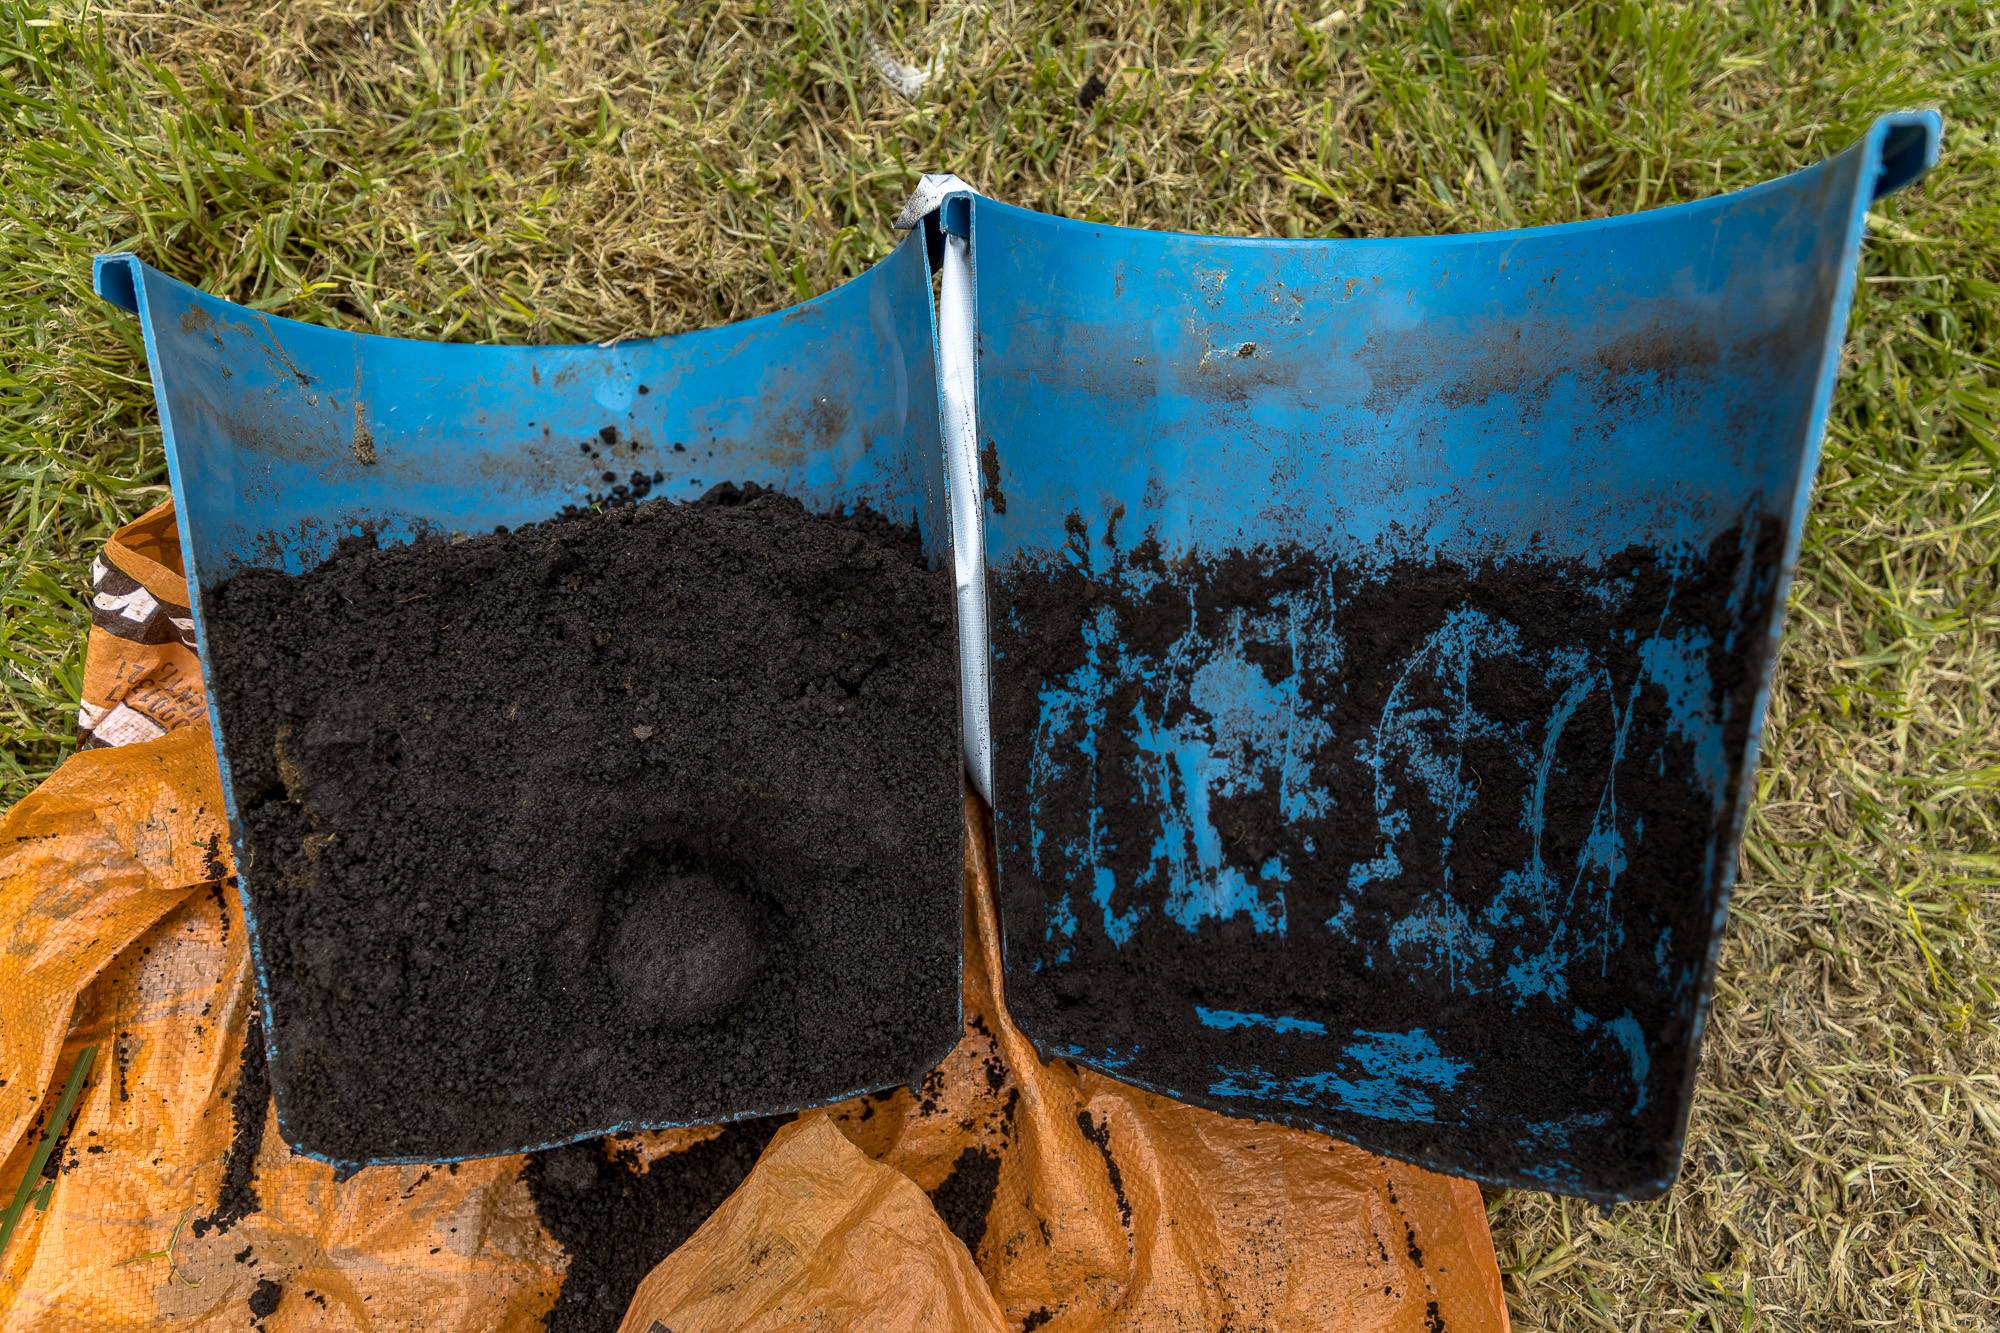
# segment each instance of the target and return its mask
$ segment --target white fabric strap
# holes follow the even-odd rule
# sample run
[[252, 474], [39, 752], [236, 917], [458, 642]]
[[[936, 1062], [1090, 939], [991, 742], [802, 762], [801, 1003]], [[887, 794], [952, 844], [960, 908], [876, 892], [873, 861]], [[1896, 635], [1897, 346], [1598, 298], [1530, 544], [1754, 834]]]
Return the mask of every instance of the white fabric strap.
[[[952, 531], [960, 671], [962, 745], [969, 779], [982, 798], [992, 801], [987, 613], [984, 579], [983, 481], [979, 466], [976, 375], [975, 296], [970, 241], [948, 232], [944, 235], [939, 297], [937, 361], [941, 427]], [[898, 229], [913, 229], [953, 195], [978, 193], [953, 175], [926, 175], [895, 221]]]

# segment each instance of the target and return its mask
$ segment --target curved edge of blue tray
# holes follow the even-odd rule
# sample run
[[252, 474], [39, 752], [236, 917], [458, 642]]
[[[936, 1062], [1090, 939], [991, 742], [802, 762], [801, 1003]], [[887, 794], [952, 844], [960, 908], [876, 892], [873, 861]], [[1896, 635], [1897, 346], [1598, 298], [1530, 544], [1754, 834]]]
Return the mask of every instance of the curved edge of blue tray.
[[[1928, 109], [1880, 116], [1861, 141], [1846, 151], [1866, 153], [1863, 179], [1873, 179], [1872, 191], [1858, 191], [1851, 205], [1842, 244], [1839, 279], [1813, 389], [1801, 464], [1775, 590], [1764, 672], [1751, 707], [1752, 721], [1737, 782], [1739, 790], [1753, 794], [1780, 642], [1835, 389], [1858, 279], [1868, 212], [1877, 200], [1918, 180], [1938, 164], [1943, 121], [1938, 111]], [[1688, 1039], [1692, 1055], [1682, 1076], [1670, 1156], [1672, 1172], [1634, 1189], [1605, 1197], [1620, 1200], [1653, 1197], [1669, 1189], [1680, 1174], [1699, 1069], [1699, 1051], [1712, 1004], [1727, 913], [1734, 894], [1743, 833], [1752, 800], [1738, 801], [1727, 844], [1738, 853], [1725, 865]]]
[[[636, 1119], [587, 1128], [533, 1143], [455, 1155], [391, 1155], [350, 1158], [324, 1152], [301, 1140], [288, 1122], [283, 1097], [273, 1097], [277, 1133], [291, 1151], [345, 1173], [376, 1165], [436, 1165], [537, 1152], [617, 1134], [707, 1126], [814, 1110], [903, 1084], [891, 1083], [852, 1088], [834, 1094], [772, 1107], [753, 1108], [726, 1116], [685, 1119]], [[149, 365], [158, 365], [154, 324], [145, 294], [148, 280], [164, 282], [285, 327], [318, 329], [325, 326], [260, 313], [213, 296], [146, 263], [132, 252], [111, 252], [94, 257], [93, 289], [105, 301], [138, 317]], [[807, 301], [731, 323], [652, 338], [625, 340], [625, 345], [697, 340], [719, 335], [733, 341], [812, 310], [873, 279], [901, 251], [902, 244], [855, 277]], [[268, 1065], [278, 1061], [261, 938], [248, 891], [241, 896]], [[216, 760], [235, 852], [241, 857], [242, 845], [232, 834], [237, 822], [234, 789], [216, 692], [205, 690], [210, 732], [217, 739]], [[945, 1059], [962, 1038], [964, 953], [961, 947], [951, 1036], [936, 1050], [921, 1052], [913, 1063], [913, 1079]], [[155, 400], [165, 440], [171, 490], [177, 495], [184, 493], [169, 403], [155, 379]], [[453, 346], [433, 341], [354, 332], [353, 338], [426, 347]], [[193, 571], [196, 563], [186, 522], [179, 531], [184, 566]], [[924, 297], [934, 354], [936, 313], [933, 293], [925, 283]], [[598, 344], [533, 344], [528, 350], [566, 349], [595, 350]], [[205, 627], [197, 609], [197, 631], [205, 649]], [[200, 597], [191, 580], [190, 598]]]

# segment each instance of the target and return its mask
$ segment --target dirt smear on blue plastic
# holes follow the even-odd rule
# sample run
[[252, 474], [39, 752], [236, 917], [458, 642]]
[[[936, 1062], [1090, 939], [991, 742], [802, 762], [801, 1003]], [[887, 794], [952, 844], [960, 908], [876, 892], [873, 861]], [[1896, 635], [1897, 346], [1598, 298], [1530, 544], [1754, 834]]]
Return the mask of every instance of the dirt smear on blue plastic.
[[1125, 1076], [1223, 1110], [1318, 1126], [1412, 1161], [1606, 1195], [1644, 1189], [1669, 1176], [1693, 1022], [1740, 802], [1738, 777], [1765, 652], [1781, 535], [1774, 523], [1745, 518], [1699, 550], [1626, 549], [1594, 563], [1532, 551], [1483, 563], [1408, 557], [1350, 561], [1292, 547], [1174, 558], [1148, 538], [1125, 550], [1092, 539], [1078, 520], [1064, 549], [993, 574], [995, 775], [1010, 1005], [1049, 1055], [1092, 1055]]

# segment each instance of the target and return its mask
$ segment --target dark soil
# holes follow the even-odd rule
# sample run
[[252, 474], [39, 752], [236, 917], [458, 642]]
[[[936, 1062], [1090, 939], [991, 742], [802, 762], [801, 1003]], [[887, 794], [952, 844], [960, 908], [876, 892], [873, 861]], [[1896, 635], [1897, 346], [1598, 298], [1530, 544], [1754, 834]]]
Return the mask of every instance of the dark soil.
[[281, 1302], [284, 1290], [282, 1284], [269, 1278], [261, 1278], [258, 1282], [252, 1294], [246, 1302], [253, 1320], [261, 1329], [263, 1320], [275, 1313]]
[[1096, 1148], [1103, 1159], [1123, 1226], [1129, 1230], [1132, 1223], [1132, 1207], [1124, 1188], [1122, 1172], [1111, 1147], [1110, 1125], [1108, 1114], [1101, 1122], [1096, 1120], [1085, 1110], [1078, 1110], [1076, 1117], [1079, 1128]]
[[954, 1043], [958, 1020], [959, 763], [950, 575], [927, 568], [914, 529], [870, 513], [825, 517], [773, 493], [723, 486], [692, 505], [652, 501], [477, 538], [381, 548], [357, 538], [305, 577], [247, 571], [210, 593], [206, 614], [238, 813], [241, 870], [277, 1031], [272, 1076], [289, 1139], [339, 1161], [490, 1154], [638, 1123], [688, 1123], [808, 1104], [914, 1080]]
[[950, 1230], [975, 1257], [987, 1228], [987, 1220], [998, 1186], [1001, 1162], [998, 1154], [980, 1147], [966, 1147], [955, 1160], [950, 1173], [930, 1194], [932, 1203]]
[[[1635, 548], [1597, 564], [1528, 555], [1479, 565], [1401, 559], [1353, 567], [1298, 548], [1167, 561], [1150, 538], [1126, 552], [1089, 539], [1079, 520], [1058, 557], [1010, 565], [995, 575], [994, 771], [1010, 1005], [1047, 1054], [1098, 1055], [1124, 1076], [1222, 1110], [1318, 1126], [1417, 1162], [1599, 1193], [1647, 1188], [1670, 1176], [1693, 1022], [1740, 807], [1737, 785], [1772, 608], [1780, 535], [1774, 524], [1744, 524], [1678, 559]], [[1172, 757], [1191, 742], [1208, 748], [1205, 780]]]
[[783, 1120], [783, 1116], [728, 1124], [718, 1137], [657, 1160], [643, 1171], [629, 1149], [607, 1156], [606, 1141], [597, 1140], [534, 1154], [523, 1172], [543, 1226], [571, 1256], [556, 1303], [544, 1320], [552, 1333], [610, 1333], [618, 1327], [640, 1282], [656, 1265], [680, 1246], [747, 1176]]
[[215, 1208], [191, 1224], [197, 1238], [213, 1228], [224, 1235], [241, 1219], [260, 1210], [260, 1201], [255, 1182], [255, 1171], [265, 1128], [271, 1092], [261, 1018], [253, 1015], [248, 1023], [237, 1082], [230, 1104], [232, 1127], [231, 1140], [225, 1156], [223, 1178]]

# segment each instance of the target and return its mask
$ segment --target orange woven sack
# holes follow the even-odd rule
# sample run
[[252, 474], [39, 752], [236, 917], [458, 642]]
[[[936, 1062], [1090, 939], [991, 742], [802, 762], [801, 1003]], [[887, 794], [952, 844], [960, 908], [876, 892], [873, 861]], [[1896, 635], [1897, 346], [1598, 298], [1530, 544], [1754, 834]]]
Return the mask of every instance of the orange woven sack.
[[[0, 1261], [0, 1329], [533, 1329], [552, 1305], [570, 1258], [542, 1227], [516, 1155], [443, 1167], [377, 1166], [343, 1179], [282, 1143], [267, 1100], [235, 1096], [255, 996], [170, 505], [117, 532], [96, 567], [80, 752], [0, 822], [0, 1205], [16, 1198], [48, 1121], [86, 1050], [92, 1057], [66, 1130]], [[880, 1330], [1171, 1329], [1505, 1330], [1505, 1304], [1478, 1189], [1308, 1133], [1200, 1111], [1037, 1055], [1003, 1007], [987, 812], [967, 800], [965, 1038], [924, 1084], [806, 1114], [779, 1131], [740, 1188], [638, 1287], [622, 1326], [636, 1333], [837, 1328]], [[992, 1176], [992, 1200], [972, 1251], [946, 1225], [927, 1195], [970, 1162]], [[257, 1206], [227, 1229], [212, 1224], [232, 1142], [259, 1142], [253, 1160], [235, 1163]], [[642, 1134], [619, 1145], [655, 1163], [714, 1131]], [[265, 1129], [260, 1141], [231, 1132], [246, 1103]]]

